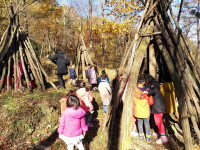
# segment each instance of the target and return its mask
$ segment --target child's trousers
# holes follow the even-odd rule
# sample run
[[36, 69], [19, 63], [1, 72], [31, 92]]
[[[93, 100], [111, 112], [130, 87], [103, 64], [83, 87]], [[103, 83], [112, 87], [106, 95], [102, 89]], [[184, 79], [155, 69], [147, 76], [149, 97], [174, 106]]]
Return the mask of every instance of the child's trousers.
[[84, 150], [84, 145], [83, 147], [82, 139], [84, 138], [83, 135], [82, 135], [75, 137], [67, 137], [63, 135], [59, 135], [59, 138], [63, 140], [68, 146], [67, 147], [68, 150], [74, 150], [74, 146], [75, 146], [80, 150]]
[[68, 150], [74, 150], [74, 146], [78, 146], [76, 147], [80, 150], [84, 150], [83, 144], [84, 143], [80, 142], [79, 143], [75, 145], [76, 144], [68, 144]]
[[156, 113], [158, 114], [154, 114], [155, 125], [156, 124], [158, 128], [158, 130], [160, 135], [165, 135], [165, 128], [163, 122], [163, 113]]
[[139, 133], [140, 134], [144, 134], [143, 128], [143, 124], [144, 122], [145, 130], [146, 135], [150, 135], [150, 129], [149, 118], [137, 118], [138, 127]]

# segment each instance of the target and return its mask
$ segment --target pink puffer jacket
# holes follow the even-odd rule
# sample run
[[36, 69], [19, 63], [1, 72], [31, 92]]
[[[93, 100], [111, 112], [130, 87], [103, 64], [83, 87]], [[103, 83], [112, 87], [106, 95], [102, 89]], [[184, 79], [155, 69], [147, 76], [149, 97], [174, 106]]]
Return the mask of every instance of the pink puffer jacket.
[[58, 128], [58, 133], [61, 134], [62, 134], [67, 137], [75, 137], [81, 135], [82, 133], [87, 131], [88, 129], [87, 125], [86, 125], [84, 116], [86, 112], [81, 108], [80, 107], [76, 110], [72, 107], [68, 108], [66, 108], [62, 115], [60, 119], [60, 124]]
[[77, 90], [76, 93], [77, 96], [80, 100], [82, 110], [83, 109], [87, 112], [92, 111], [94, 109], [92, 104], [93, 98], [93, 96], [91, 92], [90, 91], [86, 91], [86, 90], [85, 88], [81, 88]]

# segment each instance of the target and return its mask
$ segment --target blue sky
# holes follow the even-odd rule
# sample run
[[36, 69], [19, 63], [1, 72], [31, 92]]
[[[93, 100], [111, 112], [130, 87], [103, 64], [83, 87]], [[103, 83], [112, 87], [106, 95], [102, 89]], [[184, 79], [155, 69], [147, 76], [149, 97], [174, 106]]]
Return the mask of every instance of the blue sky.
[[[84, 17], [88, 17], [88, 4], [89, 6], [88, 1], [90, 0], [58, 0], [56, 1], [60, 4], [62, 4], [63, 1], [65, 5], [73, 7], [76, 11]], [[100, 0], [92, 0], [93, 4], [93, 15], [99, 16], [101, 15]], [[174, 0], [172, 4], [173, 11], [175, 15], [177, 15], [179, 10], [179, 7], [175, 7], [174, 8], [175, 4], [180, 4], [180, 1], [182, 0]], [[195, 36], [192, 38], [196, 39], [196, 35], [192, 32], [196, 31], [195, 26], [195, 24], [193, 28], [191, 28], [190, 33], [191, 33]], [[106, 17], [112, 20], [114, 16], [108, 16]], [[180, 26], [185, 23], [180, 22]], [[188, 0], [187, 0], [185, 1], [190, 1]], [[180, 15], [185, 15], [183, 14], [182, 14]]]
[[[87, 17], [88, 15], [88, 0], [57, 0], [57, 1], [61, 6], [62, 4], [73, 7], [75, 10], [83, 16]], [[95, 0], [91, 1], [93, 2], [93, 14], [98, 15], [100, 15], [101, 10], [99, 9], [101, 9], [100, 6], [100, 0]]]

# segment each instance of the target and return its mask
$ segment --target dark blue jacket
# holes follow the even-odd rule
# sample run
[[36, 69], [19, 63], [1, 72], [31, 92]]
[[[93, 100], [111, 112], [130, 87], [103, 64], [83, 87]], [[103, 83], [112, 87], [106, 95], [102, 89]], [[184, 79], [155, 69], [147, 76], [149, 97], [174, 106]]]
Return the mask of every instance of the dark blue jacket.
[[[48, 56], [48, 57], [51, 61], [57, 65], [57, 75], [64, 75], [68, 73], [68, 69], [67, 66], [71, 64], [66, 65], [65, 61], [65, 57], [66, 57], [65, 53], [61, 51], [58, 52], [58, 53], [53, 56]], [[66, 59], [68, 59], [67, 57]]]
[[75, 68], [69, 68], [70, 75], [70, 79], [76, 79], [77, 77], [75, 70]]
[[148, 85], [145, 86], [149, 89], [148, 91], [148, 95], [152, 95], [154, 100], [154, 104], [150, 106], [151, 110], [151, 114], [159, 113], [163, 113], [165, 112], [165, 108], [164, 99], [160, 91], [160, 86], [158, 82], [155, 82], [151, 83]]

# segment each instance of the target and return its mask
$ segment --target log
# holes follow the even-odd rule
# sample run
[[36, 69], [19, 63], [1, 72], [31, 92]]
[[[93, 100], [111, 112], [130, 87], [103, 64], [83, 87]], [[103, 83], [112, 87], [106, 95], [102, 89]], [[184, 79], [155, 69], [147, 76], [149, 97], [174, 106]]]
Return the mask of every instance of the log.
[[77, 49], [77, 55], [75, 64], [75, 68], [77, 76], [78, 78], [79, 74], [79, 67], [81, 55], [81, 50], [79, 49]]
[[172, 79], [175, 84], [175, 92], [178, 98], [179, 105], [179, 109], [181, 124], [183, 132], [184, 140], [187, 145], [185, 145], [185, 147], [187, 150], [191, 150], [193, 149], [193, 145], [191, 136], [189, 123], [188, 119], [187, 110], [186, 102], [184, 94], [182, 85], [180, 79], [177, 74], [177, 70], [175, 68], [173, 64], [173, 62], [170, 55], [162, 43], [162, 37], [158, 36], [155, 37], [155, 38], [160, 51], [164, 57], [166, 63]]
[[156, 59], [154, 45], [151, 40], [149, 47], [149, 74], [151, 75], [156, 79], [158, 79], [157, 75], [158, 65]]
[[8, 69], [6, 79], [7, 77], [7, 85], [4, 86], [7, 86], [7, 91], [10, 91], [11, 89], [12, 84], [11, 86], [10, 84], [10, 80], [11, 76], [10, 71], [11, 73], [10, 69], [11, 71], [11, 57], [9, 57], [8, 62]]
[[153, 36], [162, 34], [162, 32], [155, 32], [151, 33], [144, 33], [138, 36], [140, 36], [140, 37]]
[[82, 50], [81, 54], [81, 58], [82, 70], [83, 80], [86, 80], [85, 67], [85, 61], [84, 57], [85, 58]]
[[[130, 144], [131, 146], [131, 140], [130, 136], [131, 132], [132, 129], [129, 127], [132, 127], [133, 121], [132, 111], [133, 101], [132, 99], [134, 95], [134, 92], [137, 80], [142, 62], [143, 59], [146, 53], [146, 49], [149, 44], [150, 40], [150, 38], [148, 37], [144, 37], [146, 38], [143, 38], [141, 43], [138, 49], [136, 50], [134, 60], [130, 70], [131, 70], [126, 92], [125, 95], [125, 99], [123, 108], [121, 125], [120, 138], [120, 150], [122, 150], [131, 149]], [[150, 25], [146, 30], [150, 32], [154, 30], [153, 29]], [[126, 127], [128, 126], [129, 128]], [[136, 37], [137, 39], [137, 36]]]
[[29, 81], [28, 74], [26, 69], [24, 60], [23, 55], [22, 49], [22, 45], [20, 44], [19, 48], [21, 63], [22, 61], [22, 66], [25, 78], [27, 86], [27, 89], [30, 90]]
[[[17, 31], [17, 27], [15, 25], [12, 30], [13, 30], [11, 33], [11, 28], [8, 32], [8, 37], [7, 35], [6, 38], [2, 43], [0, 46], [1, 46], [0, 49], [0, 63], [2, 61], [6, 53], [8, 52], [9, 48], [11, 45], [15, 36]], [[10, 37], [9, 35], [10, 33], [11, 35]]]

